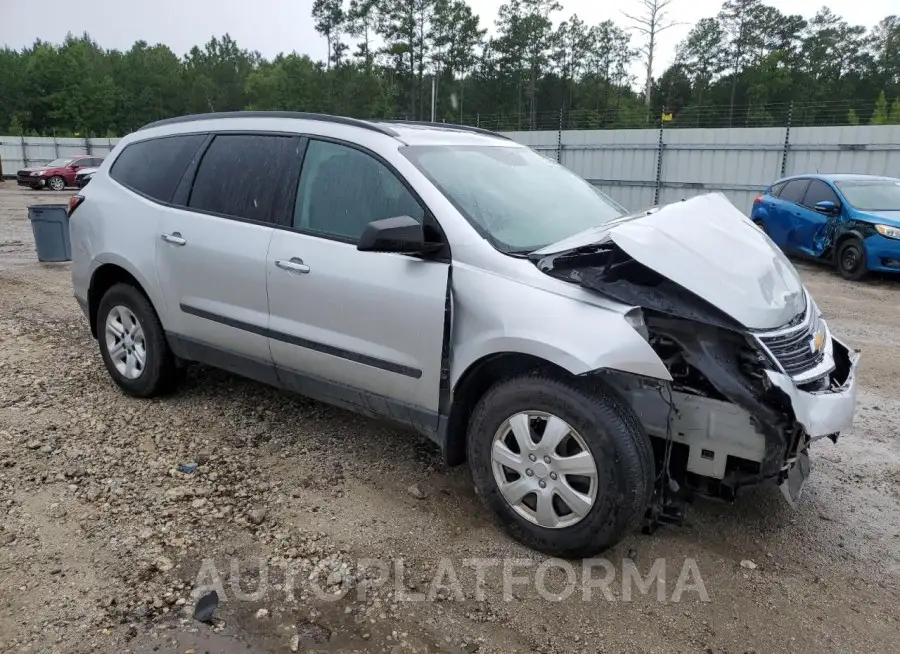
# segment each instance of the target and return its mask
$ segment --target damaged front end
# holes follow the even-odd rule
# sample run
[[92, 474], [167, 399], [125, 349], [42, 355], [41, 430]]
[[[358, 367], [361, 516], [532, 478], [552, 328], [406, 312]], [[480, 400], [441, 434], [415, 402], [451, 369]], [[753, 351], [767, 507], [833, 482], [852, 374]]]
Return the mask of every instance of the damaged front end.
[[741, 487], [767, 481], [778, 483], [791, 505], [798, 500], [809, 471], [808, 447], [812, 441], [827, 436], [836, 442], [839, 432], [851, 426], [856, 403], [858, 355], [832, 337], [811, 296], [803, 289], [802, 310], [777, 329], [750, 329], [706, 300], [631, 257], [611, 239], [553, 254], [539, 253], [532, 260], [548, 275], [576, 284], [628, 306], [640, 307], [644, 324], [641, 331], [672, 376], [671, 383], [612, 371], [607, 372], [634, 408], [654, 442], [657, 461], [668, 482], [665, 491], [685, 489], [731, 500]]

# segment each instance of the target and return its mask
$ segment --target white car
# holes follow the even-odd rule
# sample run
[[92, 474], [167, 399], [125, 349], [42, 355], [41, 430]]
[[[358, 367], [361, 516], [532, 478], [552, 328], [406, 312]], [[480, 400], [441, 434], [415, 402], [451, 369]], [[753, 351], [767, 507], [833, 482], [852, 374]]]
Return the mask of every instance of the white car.
[[856, 403], [858, 356], [832, 334], [794, 268], [768, 237], [721, 195], [707, 195], [631, 215], [568, 169], [498, 134], [450, 125], [379, 122], [284, 112], [242, 112], [186, 117], [154, 123], [121, 140], [85, 189], [70, 202], [74, 287], [111, 378], [127, 393], [146, 398], [171, 390], [185, 364], [198, 361], [357, 411], [406, 423], [439, 444], [449, 465], [469, 461], [476, 489], [514, 537], [545, 553], [569, 557], [588, 556], [614, 544], [636, 523], [664, 521], [688, 491], [730, 497], [742, 486], [766, 481], [779, 484], [794, 502], [809, 472], [809, 444], [851, 427]]

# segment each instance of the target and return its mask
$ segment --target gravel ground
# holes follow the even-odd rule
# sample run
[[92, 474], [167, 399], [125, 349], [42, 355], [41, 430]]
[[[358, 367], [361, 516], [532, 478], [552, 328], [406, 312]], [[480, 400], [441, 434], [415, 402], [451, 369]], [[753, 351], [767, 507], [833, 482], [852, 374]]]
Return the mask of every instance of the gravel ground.
[[[863, 350], [862, 391], [856, 426], [835, 445], [819, 442], [813, 452], [814, 473], [800, 506], [791, 511], [774, 488], [753, 490], [731, 505], [700, 501], [690, 507], [686, 526], [631, 536], [606, 555], [613, 581], [586, 599], [580, 580], [603, 576], [602, 567], [574, 566], [577, 589], [566, 594], [567, 576], [560, 567], [538, 568], [544, 559], [506, 539], [476, 500], [466, 469], [445, 470], [435, 448], [410, 433], [206, 368], [192, 369], [179, 394], [156, 402], [128, 399], [113, 387], [71, 292], [68, 264], [38, 264], [26, 215], [26, 204], [65, 201], [65, 194], [19, 190], [9, 182], [0, 185], [0, 642], [0, 651], [32, 652], [347, 651], [400, 652], [900, 652], [900, 448], [898, 444], [900, 325], [897, 282], [883, 279], [851, 285], [824, 268], [798, 266], [835, 331]], [[196, 598], [215, 586], [218, 571], [220, 603], [209, 625], [192, 619]], [[664, 559], [665, 584], [655, 583], [645, 595], [628, 574], [630, 566], [646, 579]], [[502, 573], [514, 561], [516, 574], [530, 581], [507, 590]], [[471, 559], [495, 559], [479, 586]], [[362, 558], [389, 563], [390, 579], [384, 585], [377, 564], [360, 565]]]

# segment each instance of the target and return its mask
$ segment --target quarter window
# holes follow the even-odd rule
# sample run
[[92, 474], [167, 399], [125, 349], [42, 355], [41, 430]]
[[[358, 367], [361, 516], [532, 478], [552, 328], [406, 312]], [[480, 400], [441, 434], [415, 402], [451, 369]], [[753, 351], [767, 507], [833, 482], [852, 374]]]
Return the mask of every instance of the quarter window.
[[204, 134], [166, 137], [136, 142], [126, 146], [116, 159], [109, 173], [114, 180], [131, 189], [158, 201], [170, 202], [176, 188], [190, 161], [205, 138]]
[[370, 155], [357, 149], [327, 141], [310, 140], [305, 156], [293, 222], [294, 228], [344, 240], [357, 241], [367, 223], [377, 220], [406, 215], [422, 223], [424, 219], [424, 209], [390, 169]]
[[782, 191], [779, 197], [785, 201], [799, 204], [802, 200], [809, 184], [809, 179], [800, 179], [789, 181]]
[[286, 225], [290, 223], [293, 195], [301, 160], [301, 138], [293, 136], [251, 134], [217, 135], [203, 156], [197, 171], [188, 203], [189, 208], [244, 219]]

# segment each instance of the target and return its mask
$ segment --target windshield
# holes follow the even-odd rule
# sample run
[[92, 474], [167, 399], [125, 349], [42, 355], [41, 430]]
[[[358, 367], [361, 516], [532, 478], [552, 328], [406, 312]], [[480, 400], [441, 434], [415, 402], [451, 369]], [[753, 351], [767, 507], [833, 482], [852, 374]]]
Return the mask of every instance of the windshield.
[[562, 166], [527, 148], [511, 146], [411, 146], [402, 148], [403, 153], [428, 177], [472, 224], [501, 250], [512, 253], [530, 252], [624, 215], [624, 209], [587, 182]]
[[49, 168], [54, 168], [65, 167], [75, 159], [69, 158], [60, 158], [62, 159], [57, 159], [45, 165], [44, 167]]
[[836, 182], [836, 184], [850, 204], [855, 208], [862, 211], [900, 211], [900, 180], [878, 180], [876, 181], [854, 181]]

